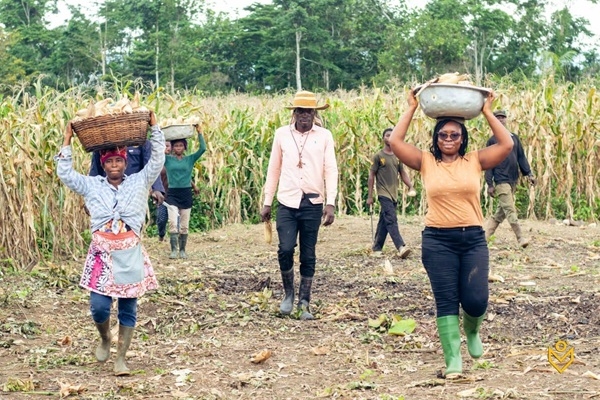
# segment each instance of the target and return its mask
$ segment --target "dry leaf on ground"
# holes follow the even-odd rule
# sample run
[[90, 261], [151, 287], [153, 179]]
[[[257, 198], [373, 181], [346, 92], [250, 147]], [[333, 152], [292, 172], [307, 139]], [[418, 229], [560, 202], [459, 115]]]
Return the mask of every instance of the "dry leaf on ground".
[[319, 346], [321, 347], [315, 347], [311, 349], [311, 352], [315, 355], [325, 355], [329, 354], [330, 350], [328, 347], [324, 346]]
[[72, 385], [68, 383], [64, 383], [60, 381], [57, 380], [57, 384], [58, 383], [60, 387], [59, 392], [59, 396], [62, 398], [67, 397], [73, 394], [77, 395], [82, 393], [87, 389], [81, 385]]
[[66, 335], [60, 342], [62, 346], [67, 346], [72, 344], [72, 340], [70, 336]]
[[271, 350], [266, 349], [252, 356], [251, 362], [254, 363], [261, 363], [265, 361], [270, 358], [272, 354]]

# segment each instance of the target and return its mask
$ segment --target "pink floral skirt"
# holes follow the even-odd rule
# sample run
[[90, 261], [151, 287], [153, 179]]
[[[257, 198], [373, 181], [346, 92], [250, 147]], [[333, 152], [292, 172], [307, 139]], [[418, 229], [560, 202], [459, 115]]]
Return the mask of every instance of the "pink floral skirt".
[[139, 282], [125, 283], [116, 282], [113, 265], [113, 252], [131, 249], [141, 244], [141, 240], [133, 231], [129, 231], [116, 234], [97, 231], [92, 234], [92, 238], [81, 278], [80, 285], [84, 288], [97, 293], [116, 298], [139, 298], [147, 291], [157, 289], [158, 285], [148, 254], [142, 246], [141, 250], [143, 261], [143, 273], [140, 277]]

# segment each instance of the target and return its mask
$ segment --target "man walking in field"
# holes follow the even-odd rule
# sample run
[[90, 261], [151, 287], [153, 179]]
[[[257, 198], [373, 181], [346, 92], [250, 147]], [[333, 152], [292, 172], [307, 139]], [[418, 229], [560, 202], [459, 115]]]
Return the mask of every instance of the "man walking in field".
[[[498, 207], [494, 215], [486, 222], [485, 229], [486, 240], [493, 235], [497, 228], [504, 219], [507, 219], [521, 247], [525, 248], [529, 245], [530, 239], [524, 236], [518, 221], [518, 216], [516, 211], [514, 194], [519, 176], [519, 171], [529, 180], [530, 184], [535, 185], [536, 181], [533, 175], [528, 161], [525, 156], [523, 148], [518, 136], [511, 132], [514, 145], [512, 150], [505, 160], [496, 167], [485, 171], [485, 179], [488, 186], [488, 191], [489, 195], [498, 199]], [[507, 114], [502, 110], [498, 110], [493, 113], [499, 121], [505, 126]], [[495, 137], [491, 137], [487, 142], [487, 146], [497, 143]]]
[[280, 306], [281, 314], [288, 315], [292, 312], [294, 300], [294, 251], [298, 240], [300, 247], [300, 279], [298, 308], [301, 313], [300, 319], [309, 320], [314, 318], [309, 309], [312, 282], [315, 273], [317, 237], [322, 220], [325, 227], [334, 223], [335, 200], [337, 193], [338, 173], [332, 132], [322, 127], [317, 111], [328, 108], [328, 104], [318, 106], [315, 94], [307, 91], [300, 91], [296, 95], [291, 106], [285, 107], [293, 110], [290, 124], [276, 130], [272, 147], [264, 191], [264, 205], [260, 213], [263, 222], [271, 221], [271, 208], [276, 190], [278, 203], [276, 226], [279, 239], [278, 260], [285, 293], [285, 297]]
[[384, 148], [374, 155], [372, 159], [372, 164], [368, 179], [368, 195], [367, 204], [371, 207], [373, 204], [373, 190], [375, 181], [376, 183], [377, 194], [381, 209], [379, 219], [372, 249], [375, 254], [381, 252], [388, 233], [392, 239], [400, 258], [404, 259], [410, 254], [410, 250], [406, 245], [399, 231], [397, 215], [397, 201], [399, 185], [399, 174], [404, 183], [409, 187], [409, 196], [414, 196], [416, 193], [409, 176], [398, 159], [393, 153], [389, 144], [392, 128], [388, 128], [383, 131], [383, 136]]

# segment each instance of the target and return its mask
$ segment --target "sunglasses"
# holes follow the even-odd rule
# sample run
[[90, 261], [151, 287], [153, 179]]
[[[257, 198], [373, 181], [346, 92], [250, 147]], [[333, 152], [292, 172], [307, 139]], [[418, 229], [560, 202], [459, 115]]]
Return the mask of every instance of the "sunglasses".
[[452, 132], [454, 133], [452, 133], [438, 132], [438, 139], [445, 140], [447, 140], [449, 137], [452, 141], [456, 141], [462, 136], [461, 133]]

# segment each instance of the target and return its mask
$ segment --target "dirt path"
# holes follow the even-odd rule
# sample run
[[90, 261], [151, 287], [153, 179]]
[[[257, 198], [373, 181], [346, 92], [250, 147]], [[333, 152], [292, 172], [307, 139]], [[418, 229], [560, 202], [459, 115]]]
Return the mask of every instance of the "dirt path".
[[[467, 379], [450, 383], [436, 377], [444, 361], [435, 329], [434, 304], [427, 278], [420, 262], [421, 219], [404, 220], [401, 231], [414, 253], [405, 261], [393, 257], [389, 238], [382, 259], [369, 256], [370, 224], [369, 218], [339, 217], [334, 225], [322, 231], [317, 249], [318, 263], [311, 307], [318, 319], [312, 322], [279, 316], [278, 308], [282, 293], [276, 258], [276, 244], [264, 244], [262, 226], [238, 225], [189, 237], [189, 260], [169, 261], [167, 244], [145, 239], [162, 286], [160, 290], [144, 297], [140, 303], [138, 327], [129, 355], [129, 366], [137, 372], [129, 377], [112, 377], [112, 361], [100, 366], [93, 357], [97, 334], [89, 316], [87, 292], [77, 289], [80, 264], [56, 265], [53, 272], [39, 270], [34, 276], [0, 275], [0, 384], [5, 386], [0, 398], [31, 399], [51, 394], [80, 392], [80, 399], [312, 399], [316, 398], [367, 399], [600, 399], [600, 227], [577, 228], [532, 221], [523, 224], [534, 239], [530, 248], [519, 250], [508, 226], [502, 224], [490, 248], [492, 273], [504, 279], [490, 284], [490, 307], [482, 331], [485, 354], [476, 364], [469, 356], [463, 343], [463, 362]], [[369, 319], [376, 319], [382, 314], [416, 320], [416, 328], [411, 335], [397, 336], [369, 326]], [[574, 352], [574, 362], [560, 375], [548, 361], [548, 348], [563, 339]], [[252, 356], [264, 350], [271, 350], [271, 357], [261, 364], [251, 363]], [[385, 259], [389, 259], [395, 274], [385, 273]]]

